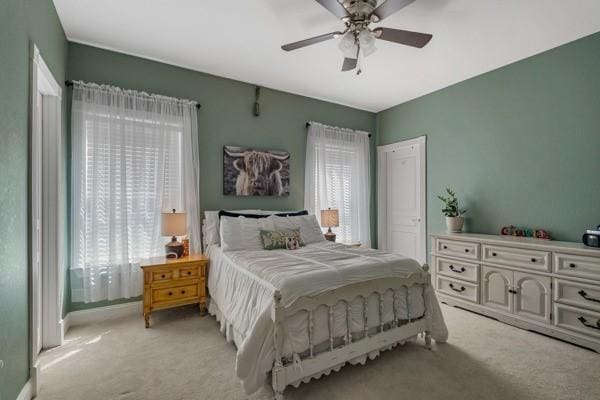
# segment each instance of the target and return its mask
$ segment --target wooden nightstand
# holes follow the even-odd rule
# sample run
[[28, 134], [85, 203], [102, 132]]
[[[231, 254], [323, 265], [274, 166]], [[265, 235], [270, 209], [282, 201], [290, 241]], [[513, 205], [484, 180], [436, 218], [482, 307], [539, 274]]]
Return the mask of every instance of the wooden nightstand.
[[202, 254], [192, 255], [176, 259], [168, 259], [164, 257], [157, 257], [145, 260], [140, 264], [144, 274], [143, 310], [146, 329], [149, 325], [150, 312], [190, 304], [199, 304], [200, 311], [204, 314], [206, 307], [206, 282], [208, 258]]

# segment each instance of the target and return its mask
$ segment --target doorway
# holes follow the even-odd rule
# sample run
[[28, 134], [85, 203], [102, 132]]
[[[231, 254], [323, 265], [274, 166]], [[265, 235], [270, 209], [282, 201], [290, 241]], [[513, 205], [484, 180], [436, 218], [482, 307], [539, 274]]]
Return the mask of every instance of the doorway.
[[426, 262], [426, 137], [422, 136], [418, 138], [378, 147], [378, 241], [380, 249], [393, 253], [416, 259], [422, 264]]
[[62, 297], [63, 292], [64, 242], [64, 210], [65, 206], [64, 183], [62, 118], [62, 89], [53, 76], [43, 59], [37, 47], [32, 44], [31, 53], [30, 153], [30, 210], [29, 221], [30, 231], [30, 286], [31, 316], [30, 320], [31, 334], [31, 373], [34, 396], [37, 392], [39, 381], [37, 362], [38, 355], [42, 349], [57, 346], [63, 344]]

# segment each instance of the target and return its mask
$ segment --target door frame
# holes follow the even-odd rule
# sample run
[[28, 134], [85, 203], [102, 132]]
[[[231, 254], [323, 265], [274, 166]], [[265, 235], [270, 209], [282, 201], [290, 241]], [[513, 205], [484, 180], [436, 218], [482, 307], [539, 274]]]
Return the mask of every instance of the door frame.
[[[31, 354], [30, 359], [31, 375], [33, 382], [33, 396], [39, 386], [39, 376], [37, 342], [38, 321], [36, 317], [41, 312], [42, 348], [52, 347], [62, 345], [64, 340], [64, 330], [62, 316], [64, 281], [65, 206], [64, 183], [64, 140], [62, 132], [62, 88], [57, 82], [41, 55], [36, 45], [32, 43], [30, 54], [31, 60], [30, 83], [30, 134], [29, 187], [30, 193], [29, 204], [33, 204], [35, 199], [41, 197], [40, 215], [34, 215], [34, 208], [30, 206], [29, 217], [30, 240], [29, 247], [30, 282], [29, 286], [31, 310], [30, 315], [30, 348]], [[34, 265], [35, 252], [33, 239], [36, 231], [33, 221], [41, 220], [41, 277]], [[42, 156], [41, 169], [41, 194], [33, 179], [33, 157]], [[38, 92], [43, 96], [43, 105], [41, 115], [37, 103]], [[38, 296], [41, 296], [42, 309], [38, 310]], [[36, 293], [41, 280], [42, 293]], [[40, 120], [42, 129], [38, 129]]]
[[387, 170], [384, 165], [387, 160], [387, 154], [395, 151], [401, 148], [417, 145], [419, 145], [420, 181], [420, 207], [422, 211], [421, 230], [420, 245], [418, 250], [419, 256], [418, 262], [426, 263], [427, 257], [427, 214], [426, 159], [426, 136], [424, 135], [415, 138], [377, 147], [378, 189], [378, 248], [382, 250], [387, 250], [387, 230], [388, 226], [387, 221]]

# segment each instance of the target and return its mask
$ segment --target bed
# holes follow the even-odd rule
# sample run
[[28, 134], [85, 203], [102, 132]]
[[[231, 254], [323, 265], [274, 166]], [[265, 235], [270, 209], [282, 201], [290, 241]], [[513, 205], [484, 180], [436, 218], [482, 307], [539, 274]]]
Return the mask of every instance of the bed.
[[431, 338], [444, 343], [448, 335], [437, 300], [431, 286], [427, 266], [421, 266], [415, 260], [377, 250], [352, 247], [318, 239], [297, 250], [263, 250], [259, 248], [230, 249], [223, 243], [209, 243], [206, 249], [210, 262], [208, 285], [210, 296], [209, 313], [215, 316], [228, 341], [234, 342], [237, 348], [236, 373], [248, 395], [260, 388], [270, 376], [276, 399], [282, 399], [285, 388], [289, 385], [295, 386], [338, 370], [346, 364], [364, 364], [366, 360], [422, 334], [427, 347], [431, 347]]

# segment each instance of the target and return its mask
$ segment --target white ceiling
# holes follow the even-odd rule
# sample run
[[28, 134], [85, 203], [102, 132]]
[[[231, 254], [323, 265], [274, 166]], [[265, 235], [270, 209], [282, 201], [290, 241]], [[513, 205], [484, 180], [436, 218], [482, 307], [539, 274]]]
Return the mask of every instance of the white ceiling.
[[378, 51], [366, 59], [360, 77], [351, 72], [341, 73], [342, 56], [334, 40], [287, 53], [279, 49], [282, 44], [342, 29], [344, 24], [313, 0], [53, 0], [69, 40], [92, 45], [259, 85], [376, 112], [596, 32], [600, 31], [600, 0], [419, 0], [379, 24], [387, 27], [432, 33], [434, 37], [425, 49], [416, 49], [382, 41], [377, 42]]

